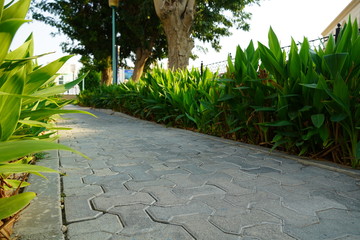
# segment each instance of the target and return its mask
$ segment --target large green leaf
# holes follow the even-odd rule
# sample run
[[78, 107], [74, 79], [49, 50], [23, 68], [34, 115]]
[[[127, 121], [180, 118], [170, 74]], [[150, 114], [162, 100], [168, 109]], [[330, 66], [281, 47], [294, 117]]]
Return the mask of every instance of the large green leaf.
[[268, 33], [269, 47], [270, 49], [273, 53], [277, 60], [277, 61], [281, 61], [282, 59], [283, 54], [281, 49], [279, 41], [275, 33], [271, 27], [270, 28]]
[[[73, 56], [64, 56], [66, 57], [62, 57], [43, 67], [38, 69], [33, 72], [28, 76], [24, 92], [24, 94], [30, 94], [36, 91], [50, 80], [51, 80], [55, 77], [54, 76], [65, 63], [68, 59], [72, 57]], [[58, 92], [54, 93], [57, 94]], [[65, 91], [68, 89], [64, 90]]]
[[10, 19], [24, 19], [28, 11], [30, 4], [31, 0], [18, 0], [17, 2], [13, 4], [9, 7], [4, 10], [3, 13], [1, 21], [4, 21]]
[[344, 65], [346, 59], [348, 55], [348, 53], [337, 53], [333, 54], [325, 55], [324, 58], [326, 64], [331, 74], [332, 79], [334, 80], [335, 79], [340, 75]]
[[260, 53], [261, 58], [261, 62], [264, 64], [265, 68], [273, 74], [280, 80], [281, 78], [285, 78], [285, 69], [281, 61], [279, 61], [272, 51], [265, 46], [260, 43], [257, 44], [260, 46], [258, 46]]
[[0, 219], [4, 219], [13, 215], [25, 207], [30, 203], [32, 199], [36, 197], [36, 194], [32, 192], [26, 192], [11, 197], [5, 198], [0, 198]]
[[65, 84], [59, 85], [52, 87], [47, 88], [43, 90], [38, 91], [33, 94], [33, 96], [45, 97], [52, 96], [62, 93], [74, 87], [81, 82], [85, 78], [87, 74], [84, 74], [79, 78], [71, 82]]
[[29, 117], [33, 120], [37, 120], [46, 118], [56, 114], [62, 114], [75, 113], [79, 113], [91, 115], [91, 116], [96, 117], [96, 115], [92, 114], [92, 113], [80, 110], [74, 110], [56, 109], [49, 109], [44, 108], [37, 110], [33, 111], [29, 110], [25, 110], [21, 112], [21, 118], [24, 119], [28, 117]]
[[38, 152], [50, 150], [61, 150], [70, 151], [79, 154], [85, 158], [89, 159], [87, 156], [67, 146], [56, 143], [46, 141], [36, 140], [26, 140], [22, 141], [16, 141], [0, 142], [0, 151], [1, 153], [0, 158], [0, 162], [6, 162], [17, 159], [24, 156]]
[[289, 67], [289, 72], [291, 77], [296, 78], [300, 78], [301, 74], [301, 60], [299, 55], [298, 52], [297, 46], [294, 40], [292, 38], [291, 46], [288, 63]]
[[30, 21], [24, 20], [20, 20], [17, 19], [13, 20], [7, 20], [3, 22], [0, 22], [0, 66], [8, 52], [14, 36], [20, 26], [25, 23]]
[[68, 128], [56, 127], [55, 124], [47, 123], [38, 121], [30, 120], [19, 120], [19, 123], [34, 127], [46, 128], [48, 130], [71, 130], [71, 128]]
[[16, 49], [8, 53], [6, 57], [5, 56], [5, 60], [22, 60], [22, 61], [31, 55], [33, 55], [29, 51], [31, 48], [33, 44], [32, 34], [31, 36], [30, 34], [30, 39], [24, 43], [19, 47]]
[[54, 173], [58, 173], [58, 171], [45, 167], [37, 165], [23, 164], [15, 164], [11, 163], [9, 164], [0, 164], [0, 172], [1, 174], [6, 173], [33, 173], [35, 174], [41, 172]]
[[[0, 95], [0, 141], [5, 141], [9, 139], [15, 129], [20, 115], [22, 99], [14, 96], [6, 95]], [[15, 94], [22, 94], [24, 86], [24, 82], [25, 76], [24, 69], [22, 68], [15, 73], [12, 78], [8, 79], [0, 89], [1, 92], [5, 92]]]

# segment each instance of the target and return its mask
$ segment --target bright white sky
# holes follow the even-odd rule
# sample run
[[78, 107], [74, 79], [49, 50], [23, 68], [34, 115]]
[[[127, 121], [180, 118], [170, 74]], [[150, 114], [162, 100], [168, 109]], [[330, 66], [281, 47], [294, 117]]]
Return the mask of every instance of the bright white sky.
[[[194, 49], [194, 51], [200, 58], [195, 61], [191, 61], [190, 65], [200, 66], [201, 59], [206, 64], [226, 60], [229, 53], [235, 56], [236, 46], [239, 45], [243, 48], [246, 48], [251, 39], [255, 42], [259, 41], [267, 45], [267, 34], [270, 26], [272, 26], [280, 41], [282, 46], [288, 46], [292, 37], [297, 41], [301, 41], [305, 35], [309, 40], [321, 37], [321, 33], [331, 22], [352, 0], [262, 0], [260, 6], [255, 5], [247, 7], [247, 11], [252, 12], [252, 18], [250, 22], [250, 31], [246, 32], [234, 29], [231, 37], [221, 39], [222, 50], [218, 53], [211, 49], [210, 45], [205, 46], [210, 50], [205, 54]], [[48, 52], [56, 52], [55, 54], [39, 59], [39, 63], [45, 63], [56, 59], [64, 55], [58, 45], [66, 38], [60, 36], [52, 37], [49, 33], [55, 30], [42, 23], [36, 22], [22, 26], [21, 33], [16, 36], [14, 46], [19, 46], [26, 38], [29, 33], [34, 32], [35, 44], [35, 54], [40, 54]], [[73, 58], [73, 62], [80, 58]]]

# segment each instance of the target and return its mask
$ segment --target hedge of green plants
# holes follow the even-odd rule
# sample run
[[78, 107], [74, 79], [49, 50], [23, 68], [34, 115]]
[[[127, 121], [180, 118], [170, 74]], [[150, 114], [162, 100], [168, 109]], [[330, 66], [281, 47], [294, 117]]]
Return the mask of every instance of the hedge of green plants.
[[30, 185], [22, 179], [17, 179], [18, 173], [30, 173], [42, 176], [41, 172], [57, 172], [57, 171], [37, 165], [28, 164], [33, 160], [32, 154], [43, 151], [58, 149], [75, 152], [84, 155], [66, 146], [53, 142], [58, 138], [55, 134], [58, 129], [53, 121], [57, 114], [84, 111], [69, 111], [61, 108], [70, 102], [54, 97], [58, 94], [64, 92], [79, 83], [82, 79], [63, 85], [55, 86], [54, 81], [57, 76], [56, 73], [70, 57], [63, 57], [45, 66], [37, 65], [36, 60], [39, 56], [33, 56], [33, 35], [29, 36], [21, 46], [12, 51], [9, 50], [14, 36], [20, 27], [28, 21], [25, 17], [30, 4], [30, 0], [20, 0], [14, 3], [13, 1], [6, 5], [4, 0], [0, 0], [0, 225], [6, 225], [7, 220], [24, 207], [37, 195], [33, 192], [19, 193], [20, 188]]
[[357, 21], [344, 26], [336, 42], [331, 35], [324, 47], [311, 49], [307, 38], [298, 46], [293, 40], [289, 52], [285, 52], [280, 46], [278, 39], [271, 28], [269, 32], [269, 47], [259, 43], [257, 47], [251, 42], [245, 50], [238, 47], [234, 63], [229, 59], [227, 72], [221, 77], [207, 70], [201, 75], [198, 70], [174, 72], [157, 68], [148, 73], [137, 83], [130, 82], [117, 86], [102, 87], [94, 91], [83, 91], [79, 98], [81, 104], [94, 107], [115, 109], [162, 123], [188, 128], [253, 144], [257, 144], [315, 158], [324, 158], [356, 168], [360, 166], [360, 144], [359, 139], [360, 117], [359, 99], [360, 83], [360, 39]]

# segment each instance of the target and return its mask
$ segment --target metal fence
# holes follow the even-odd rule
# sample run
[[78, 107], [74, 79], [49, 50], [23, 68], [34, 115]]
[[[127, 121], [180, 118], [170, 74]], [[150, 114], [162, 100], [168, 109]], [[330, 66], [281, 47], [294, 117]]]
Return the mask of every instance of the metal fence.
[[[199, 68], [202, 74], [205, 68], [207, 68], [211, 71], [214, 72], [218, 71], [220, 73], [225, 73], [227, 70], [227, 66], [228, 60], [224, 60], [222, 61], [216, 62], [209, 64], [204, 65], [202, 60]], [[325, 47], [325, 43], [328, 41], [329, 37], [330, 36], [326, 36], [326, 37], [310, 40], [309, 43], [311, 48], [315, 49], [319, 47]], [[334, 36], [336, 42], [341, 30], [341, 26], [340, 22], [337, 26]], [[282, 49], [286, 51], [290, 51], [291, 45], [282, 47]], [[232, 61], [236, 60], [230, 54], [230, 55], [229, 55]], [[301, 45], [303, 43], [299, 42], [298, 41], [297, 45]], [[360, 33], [360, 28], [359, 31]]]

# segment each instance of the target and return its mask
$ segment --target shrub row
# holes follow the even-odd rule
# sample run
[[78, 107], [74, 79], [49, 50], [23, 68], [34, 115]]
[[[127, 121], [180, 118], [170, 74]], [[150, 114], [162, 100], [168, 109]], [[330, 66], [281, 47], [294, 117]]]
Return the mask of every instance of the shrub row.
[[176, 72], [156, 68], [147, 74], [137, 83], [130, 82], [117, 86], [102, 87], [94, 91], [83, 91], [79, 97], [80, 103], [89, 106], [119, 110], [162, 123], [189, 128], [194, 128], [199, 131], [249, 143], [263, 145], [302, 155], [329, 159], [336, 162], [356, 167], [360, 166], [360, 144], [359, 139], [360, 117], [359, 98], [360, 84], [359, 80], [360, 70], [360, 40], [357, 21], [344, 25], [337, 42], [331, 35], [325, 46], [312, 50], [306, 37], [302, 44], [298, 46], [293, 40], [289, 52], [285, 52], [281, 47], [275, 34], [270, 28], [269, 35], [269, 47], [259, 43], [256, 49], [252, 41], [245, 50], [238, 47], [234, 63], [229, 59], [227, 72], [220, 77], [206, 69], [202, 75], [197, 69]]

